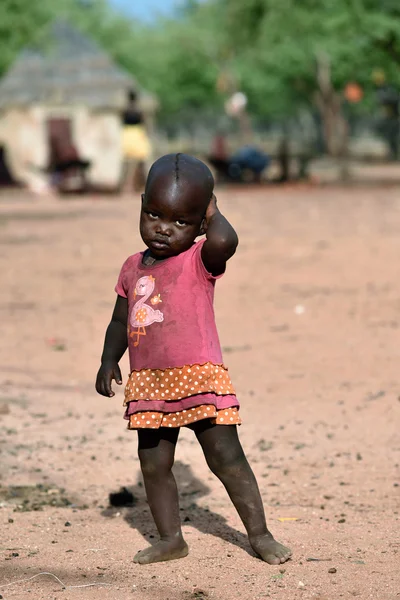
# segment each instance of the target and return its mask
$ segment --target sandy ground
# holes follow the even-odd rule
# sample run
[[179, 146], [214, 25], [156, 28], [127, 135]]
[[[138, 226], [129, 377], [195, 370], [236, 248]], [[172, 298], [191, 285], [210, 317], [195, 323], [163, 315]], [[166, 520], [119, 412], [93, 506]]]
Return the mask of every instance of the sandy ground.
[[[122, 416], [122, 389], [113, 400], [97, 396], [93, 386], [103, 339], [115, 297], [113, 289], [123, 259], [142, 247], [137, 232], [138, 200], [124, 201], [94, 197], [84, 200], [41, 200], [3, 193], [0, 200], [0, 320], [0, 462], [0, 596], [6, 599], [195, 600], [258, 600], [263, 598], [331, 600], [352, 598], [386, 600], [400, 597], [399, 474], [400, 452], [399, 416], [400, 252], [400, 191], [396, 187], [339, 189], [292, 187], [279, 188], [219, 190], [220, 205], [239, 231], [241, 247], [217, 289], [216, 311], [225, 355], [242, 404], [241, 439], [259, 480], [271, 530], [279, 540], [293, 547], [293, 559], [282, 567], [271, 567], [256, 559], [249, 549], [242, 526], [219, 482], [210, 475], [191, 431], [182, 430], [177, 452], [176, 475], [180, 485], [183, 527], [191, 555], [180, 561], [142, 567], [132, 563], [133, 554], [156, 538], [144, 496], [136, 453], [136, 433], [127, 431]], [[128, 485], [137, 499], [133, 508], [108, 508], [108, 494]], [[54, 573], [66, 587], [47, 574], [16, 584], [41, 572]]]

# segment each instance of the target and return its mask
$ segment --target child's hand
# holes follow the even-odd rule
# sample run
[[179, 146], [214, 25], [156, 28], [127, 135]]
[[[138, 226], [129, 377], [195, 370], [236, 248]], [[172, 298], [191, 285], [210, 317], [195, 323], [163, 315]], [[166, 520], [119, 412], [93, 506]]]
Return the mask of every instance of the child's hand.
[[208, 226], [212, 217], [215, 215], [218, 210], [217, 205], [217, 203], [215, 195], [213, 194], [207, 208], [205, 216], [201, 225], [200, 234], [201, 235], [203, 235], [207, 233]]
[[120, 369], [118, 363], [111, 361], [107, 361], [102, 363], [97, 375], [95, 387], [97, 392], [103, 396], [112, 397], [116, 394], [112, 389], [111, 384], [112, 380], [114, 379], [118, 385], [122, 385], [122, 378]]
[[226, 266], [226, 262], [232, 257], [236, 250], [238, 243], [238, 238], [236, 232], [224, 216], [222, 215], [217, 206], [217, 201], [215, 195], [213, 194], [207, 208], [203, 223], [204, 232], [207, 236], [201, 250], [201, 255], [203, 263], [207, 271], [216, 277], [224, 273]]
[[206, 224], [210, 224], [209, 223], [211, 219], [218, 211], [216, 196], [213, 194], [207, 208], [206, 214], [205, 219], [206, 217]]

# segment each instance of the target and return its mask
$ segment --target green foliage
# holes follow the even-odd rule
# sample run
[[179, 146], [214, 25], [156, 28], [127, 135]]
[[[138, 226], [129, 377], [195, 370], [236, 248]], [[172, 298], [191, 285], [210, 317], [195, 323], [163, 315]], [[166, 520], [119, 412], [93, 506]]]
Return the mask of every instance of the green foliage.
[[24, 46], [33, 42], [41, 28], [47, 23], [51, 5], [49, 0], [42, 0], [39, 2], [30, 2], [28, 3], [24, 0], [1, 0], [0, 5], [0, 75], [10, 66], [16, 55]]
[[142, 86], [158, 96], [162, 107], [161, 117], [167, 119], [202, 111], [220, 111], [226, 97], [216, 89], [220, 73], [228, 74], [249, 97], [251, 113], [264, 117], [289, 115], [312, 103], [317, 86], [316, 61], [320, 54], [329, 57], [332, 70], [332, 82], [339, 92], [348, 81], [357, 81], [365, 88], [367, 98], [373, 86], [371, 76], [374, 69], [382, 69], [391, 82], [400, 84], [400, 3], [396, 0], [239, 0], [186, 0], [174, 19], [160, 19], [151, 26], [146, 26], [115, 12], [105, 0], [43, 0], [29, 3], [24, 0], [0, 0], [0, 74], [8, 68], [21, 48], [32, 43], [54, 17], [64, 16], [108, 50], [117, 62], [136, 77]]

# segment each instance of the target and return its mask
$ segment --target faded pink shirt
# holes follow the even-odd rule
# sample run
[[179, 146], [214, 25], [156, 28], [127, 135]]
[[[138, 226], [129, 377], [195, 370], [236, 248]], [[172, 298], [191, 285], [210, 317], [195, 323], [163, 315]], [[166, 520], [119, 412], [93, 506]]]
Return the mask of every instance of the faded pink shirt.
[[[179, 368], [187, 365], [222, 364], [222, 354], [216, 326], [213, 305], [215, 282], [217, 278], [207, 272], [201, 257], [204, 240], [195, 244], [187, 251], [151, 266], [142, 265], [143, 252], [131, 256], [123, 264], [115, 290], [118, 295], [128, 299], [128, 346], [131, 371], [141, 371], [147, 369], [158, 369]], [[213, 392], [207, 392], [181, 399], [176, 401], [146, 398], [128, 402], [127, 415], [145, 410], [176, 411], [207, 403], [213, 404], [219, 409], [240, 405], [234, 394], [219, 395]]]
[[[138, 253], [128, 258], [123, 264], [115, 290], [118, 295], [128, 299], [128, 325], [131, 333], [141, 327], [145, 329], [145, 335], [129, 336], [128, 344], [131, 370], [154, 369], [163, 369], [210, 362], [217, 364], [222, 363], [222, 354], [216, 326], [213, 304], [216, 277], [207, 272], [201, 258], [201, 249], [204, 241], [197, 242], [187, 251], [151, 266], [142, 265], [143, 253]], [[140, 342], [137, 346], [133, 345], [136, 341]], [[141, 294], [135, 294], [135, 289]]]

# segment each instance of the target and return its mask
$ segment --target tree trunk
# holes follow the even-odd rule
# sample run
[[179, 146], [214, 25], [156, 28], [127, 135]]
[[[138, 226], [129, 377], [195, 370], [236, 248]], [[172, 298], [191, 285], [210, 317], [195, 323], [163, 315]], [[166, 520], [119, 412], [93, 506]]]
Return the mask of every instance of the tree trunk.
[[322, 52], [317, 55], [317, 73], [316, 75], [319, 88], [316, 94], [316, 103], [321, 115], [326, 146], [329, 155], [337, 158], [338, 162], [340, 179], [345, 180], [350, 177], [349, 166], [349, 132], [348, 124], [343, 114], [342, 107], [342, 99], [339, 93], [334, 90], [331, 79], [331, 69], [329, 57]]

